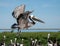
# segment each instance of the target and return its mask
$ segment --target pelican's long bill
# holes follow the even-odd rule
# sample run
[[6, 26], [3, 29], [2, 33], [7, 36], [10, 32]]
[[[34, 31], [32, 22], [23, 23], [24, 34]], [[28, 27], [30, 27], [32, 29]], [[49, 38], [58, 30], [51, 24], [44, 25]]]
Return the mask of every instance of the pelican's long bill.
[[45, 22], [43, 21], [38, 18], [34, 16], [31, 16], [31, 18], [35, 21], [37, 21], [43, 23]]

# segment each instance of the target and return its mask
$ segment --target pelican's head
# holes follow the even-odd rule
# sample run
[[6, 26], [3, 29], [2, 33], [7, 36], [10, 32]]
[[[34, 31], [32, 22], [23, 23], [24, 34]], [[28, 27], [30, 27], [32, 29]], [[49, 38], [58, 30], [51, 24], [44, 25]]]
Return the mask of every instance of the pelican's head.
[[42, 20], [38, 18], [33, 15], [29, 16], [35, 21], [43, 23], [45, 22], [43, 21]]
[[31, 19], [32, 18], [35, 16], [31, 15]]

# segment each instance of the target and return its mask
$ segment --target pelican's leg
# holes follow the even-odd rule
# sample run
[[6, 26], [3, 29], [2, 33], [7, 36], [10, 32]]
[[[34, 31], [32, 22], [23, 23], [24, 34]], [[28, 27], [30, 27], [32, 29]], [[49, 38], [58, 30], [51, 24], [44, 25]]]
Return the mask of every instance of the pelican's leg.
[[12, 31], [10, 32], [13, 32], [16, 27], [14, 26], [18, 24], [14, 23], [11, 27]]
[[19, 26], [18, 28], [16, 37], [17, 36], [18, 38], [19, 34]]
[[21, 37], [21, 28], [19, 31], [19, 37]]
[[15, 31], [14, 30], [12, 27], [11, 30], [12, 28], [11, 33]]
[[11, 26], [11, 34], [14, 30]]
[[18, 33], [19, 31], [19, 26], [18, 28]]
[[19, 27], [18, 28], [17, 37], [20, 38], [21, 36], [21, 31]]

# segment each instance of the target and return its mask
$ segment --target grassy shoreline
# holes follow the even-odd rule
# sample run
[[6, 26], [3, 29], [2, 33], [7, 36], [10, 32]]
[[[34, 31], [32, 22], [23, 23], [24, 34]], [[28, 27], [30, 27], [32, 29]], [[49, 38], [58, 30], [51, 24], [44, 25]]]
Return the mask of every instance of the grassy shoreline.
[[47, 37], [48, 33], [52, 34], [51, 35], [50, 38], [53, 40], [55, 37], [59, 43], [60, 41], [60, 32], [26, 32], [22, 32], [19, 37], [15, 36], [18, 34], [16, 32], [12, 33], [8, 32], [4, 32], [0, 33], [0, 41], [2, 41], [4, 34], [6, 36], [6, 40], [5, 41], [7, 44], [10, 43], [11, 38], [13, 41], [15, 37], [16, 38], [17, 37], [18, 38], [17, 41], [18, 42], [22, 43], [21, 42], [22, 37], [24, 40], [24, 44], [27, 46], [28, 46], [28, 45], [30, 42], [29, 43], [30, 39], [31, 38], [41, 40], [42, 44], [46, 45], [47, 43]]

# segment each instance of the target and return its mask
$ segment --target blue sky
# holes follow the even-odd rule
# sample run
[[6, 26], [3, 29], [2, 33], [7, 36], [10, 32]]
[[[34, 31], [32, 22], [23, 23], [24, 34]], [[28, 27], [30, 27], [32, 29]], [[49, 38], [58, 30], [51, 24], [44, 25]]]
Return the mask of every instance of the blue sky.
[[[0, 0], [0, 28], [10, 28], [12, 24], [16, 22], [16, 21], [12, 16], [11, 14], [15, 7], [20, 6], [18, 5], [25, 4], [26, 6], [26, 10], [34, 10], [34, 12], [32, 14], [39, 18], [45, 22], [45, 24], [39, 23], [35, 23], [37, 24], [33, 26], [33, 28], [60, 28], [60, 0]], [[32, 27], [31, 27], [31, 28], [32, 28]]]

